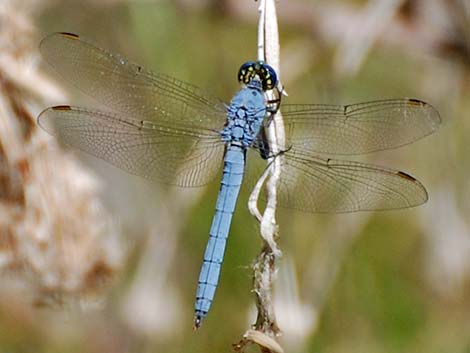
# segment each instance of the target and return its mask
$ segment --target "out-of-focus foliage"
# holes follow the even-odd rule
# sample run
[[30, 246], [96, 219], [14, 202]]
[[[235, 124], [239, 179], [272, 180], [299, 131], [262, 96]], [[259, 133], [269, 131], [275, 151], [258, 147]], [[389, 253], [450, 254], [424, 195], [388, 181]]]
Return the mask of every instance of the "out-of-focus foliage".
[[[352, 1], [308, 1], [280, 0], [278, 9], [281, 38], [281, 77], [288, 94], [285, 103], [349, 103], [384, 98], [417, 97], [437, 107], [445, 123], [436, 135], [400, 149], [356, 158], [404, 170], [419, 178], [427, 188], [431, 200], [420, 208], [390, 212], [332, 215], [310, 215], [279, 209], [281, 244], [284, 254], [276, 290], [278, 314], [286, 352], [437, 352], [470, 353], [470, 186], [467, 175], [470, 171], [470, 121], [470, 6], [466, 0]], [[211, 313], [198, 333], [192, 333], [192, 314], [197, 277], [218, 191], [217, 181], [200, 190], [166, 190], [77, 153], [83, 160], [83, 169], [103, 181], [99, 196], [123, 235], [115, 237], [120, 246], [100, 240], [91, 249], [125, 249], [119, 265], [107, 268], [113, 281], [93, 291], [93, 298], [81, 298], [81, 291], [51, 290], [50, 297], [64, 295], [60, 305], [34, 306], [31, 300], [37, 292], [22, 296], [28, 279], [37, 280], [26, 265], [4, 270], [0, 287], [0, 352], [205, 352], [228, 351], [253, 320], [250, 265], [260, 246], [257, 227], [245, 208], [249, 190], [244, 190], [235, 213], [219, 289]], [[257, 3], [250, 0], [108, 1], [0, 0], [0, 24], [6, 19], [27, 22], [27, 29], [12, 37], [2, 37], [6, 29], [0, 25], [0, 85], [12, 81], [33, 117], [45, 106], [63, 103], [95, 104], [40, 63], [38, 67], [16, 52], [15, 70], [4, 59], [12, 40], [25, 42], [25, 56], [40, 59], [36, 48], [42, 36], [55, 31], [75, 32], [154, 71], [166, 73], [206, 89], [227, 100], [237, 90], [236, 73], [241, 63], [256, 56]], [[7, 234], [0, 229], [0, 265], [7, 261], [15, 235], [25, 233]], [[68, 99], [46, 92], [47, 83], [27, 75], [33, 71], [47, 77]], [[60, 177], [65, 165], [50, 163], [48, 172]], [[74, 267], [55, 268], [50, 273], [71, 276]], [[1, 130], [16, 116], [0, 116]], [[39, 92], [32, 92], [21, 75], [32, 78], [28, 83]], [[7, 215], [1, 207], [0, 226]], [[0, 172], [8, 165], [0, 158]], [[62, 266], [60, 261], [49, 261], [49, 265]], [[77, 204], [71, 193], [67, 202]], [[20, 257], [18, 264], [28, 262]]]

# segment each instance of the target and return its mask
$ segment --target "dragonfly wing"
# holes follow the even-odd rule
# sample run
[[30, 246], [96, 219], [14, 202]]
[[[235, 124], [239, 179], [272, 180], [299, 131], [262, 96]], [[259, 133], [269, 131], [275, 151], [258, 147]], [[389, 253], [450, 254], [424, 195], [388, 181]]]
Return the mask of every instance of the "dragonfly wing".
[[293, 149], [307, 153], [323, 153], [348, 155], [365, 153], [393, 148], [408, 144], [435, 132], [441, 123], [441, 119], [438, 112], [430, 105], [422, 101], [414, 99], [393, 99], [341, 106], [331, 105], [283, 105], [281, 108], [284, 120], [287, 138]]
[[138, 119], [151, 121], [159, 123], [175, 123], [196, 125], [204, 128], [218, 130], [222, 129], [226, 119], [226, 111], [224, 103], [196, 87], [162, 74], [155, 74], [136, 64], [130, 62], [120, 55], [110, 53], [83, 40], [78, 35], [67, 33], [56, 33], [48, 36], [41, 41], [40, 50], [44, 58], [59, 74], [72, 83], [85, 93], [111, 110], [123, 113], [127, 116], [134, 116]]
[[139, 120], [124, 114], [102, 112], [67, 106], [58, 106], [44, 110], [38, 118], [38, 122], [41, 127], [50, 133], [57, 136], [66, 143], [104, 160], [130, 173], [169, 184], [181, 186], [200, 186], [209, 182], [216, 174], [220, 168], [225, 146], [218, 133], [209, 130], [193, 128], [189, 129], [185, 126], [157, 124], [151, 121]]
[[328, 159], [324, 159], [305, 154], [297, 154], [290, 151], [277, 157], [282, 159], [282, 169], [279, 187], [279, 204], [284, 207], [310, 212], [347, 212], [396, 209], [412, 207], [425, 203], [428, 197], [425, 189], [421, 183], [406, 173], [394, 170], [357, 162]]

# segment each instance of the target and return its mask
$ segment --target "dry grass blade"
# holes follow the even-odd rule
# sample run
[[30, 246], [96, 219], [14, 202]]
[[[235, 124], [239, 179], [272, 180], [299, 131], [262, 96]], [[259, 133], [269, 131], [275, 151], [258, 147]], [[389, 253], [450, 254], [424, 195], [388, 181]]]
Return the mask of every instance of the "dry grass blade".
[[[38, 110], [37, 104], [51, 96], [60, 97], [60, 88], [55, 86], [33, 67], [36, 57], [33, 27], [28, 17], [21, 13], [17, 3], [9, 2], [0, 8], [0, 20], [3, 29], [0, 35], [0, 45], [3, 49], [0, 58], [0, 232], [1, 236], [0, 259], [0, 269], [4, 274], [15, 273], [2, 288], [2, 292], [20, 291], [20, 297], [25, 296], [38, 305], [62, 304], [72, 298], [81, 300], [86, 296], [96, 298], [114, 277], [120, 264], [121, 250], [116, 235], [118, 231], [102, 208], [96, 196], [98, 185], [97, 181], [80, 167], [71, 157], [60, 150], [54, 141], [50, 139], [37, 127], [35, 116], [30, 112]], [[17, 42], [11, 38], [23, 38]]]

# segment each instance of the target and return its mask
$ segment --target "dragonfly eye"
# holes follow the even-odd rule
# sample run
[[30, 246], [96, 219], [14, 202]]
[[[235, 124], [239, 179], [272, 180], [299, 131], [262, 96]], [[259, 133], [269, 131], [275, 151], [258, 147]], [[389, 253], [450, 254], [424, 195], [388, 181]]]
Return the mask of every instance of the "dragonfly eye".
[[262, 82], [263, 88], [263, 90], [270, 90], [276, 87], [277, 83], [277, 75], [275, 71], [272, 67], [267, 64], [263, 63], [260, 63], [260, 67], [259, 72], [258, 74]]
[[260, 61], [256, 62], [252, 61], [248, 61], [241, 66], [238, 73], [238, 82], [245, 84], [249, 84], [256, 75], [259, 79], [261, 81], [263, 90], [270, 90], [274, 88], [277, 84], [277, 75], [274, 69], [270, 66]]
[[241, 83], [245, 84], [249, 84], [254, 77], [256, 75], [259, 68], [259, 64], [253, 61], [248, 61], [241, 66], [238, 73], [238, 81]]

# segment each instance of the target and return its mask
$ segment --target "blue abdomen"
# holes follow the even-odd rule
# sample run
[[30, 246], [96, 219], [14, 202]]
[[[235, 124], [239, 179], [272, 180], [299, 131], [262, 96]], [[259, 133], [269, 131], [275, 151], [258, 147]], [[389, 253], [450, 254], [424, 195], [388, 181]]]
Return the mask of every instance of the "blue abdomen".
[[219, 278], [228, 235], [233, 214], [244, 174], [245, 160], [245, 149], [239, 146], [232, 146], [227, 150], [224, 162], [224, 167], [222, 180], [220, 189], [216, 204], [216, 209], [211, 226], [209, 240], [206, 246], [202, 268], [199, 276], [195, 307], [195, 324], [197, 328], [209, 310], [214, 297]]

